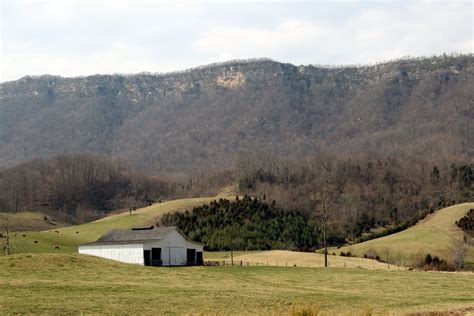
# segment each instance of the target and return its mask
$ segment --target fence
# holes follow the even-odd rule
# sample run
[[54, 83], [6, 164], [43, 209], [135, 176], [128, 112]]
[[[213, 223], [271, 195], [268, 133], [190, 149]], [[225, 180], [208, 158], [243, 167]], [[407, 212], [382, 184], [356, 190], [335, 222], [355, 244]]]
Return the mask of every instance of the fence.
[[[265, 261], [267, 262], [256, 261], [234, 260], [233, 262], [230, 260], [208, 260], [204, 261], [204, 266], [238, 266], [243, 267], [256, 266], [265, 267], [263, 266], [284, 267], [306, 267], [311, 268], [324, 267], [324, 263], [321, 264], [317, 263], [305, 264], [307, 263], [297, 263], [285, 261]], [[346, 268], [349, 266], [345, 263], [332, 264], [328, 262], [328, 267], [337, 267]]]

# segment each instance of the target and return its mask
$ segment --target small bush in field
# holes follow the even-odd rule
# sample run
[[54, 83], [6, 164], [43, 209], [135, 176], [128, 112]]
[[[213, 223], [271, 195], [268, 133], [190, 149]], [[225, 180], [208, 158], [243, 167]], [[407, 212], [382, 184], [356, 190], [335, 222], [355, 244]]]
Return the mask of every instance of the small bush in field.
[[427, 254], [424, 261], [425, 263], [425, 265], [431, 265], [433, 261], [433, 260], [430, 254]]
[[288, 311], [287, 315], [290, 316], [316, 316], [320, 314], [321, 310], [321, 306], [316, 304], [309, 304], [311, 303], [306, 304], [297, 302], [297, 303], [292, 304]]

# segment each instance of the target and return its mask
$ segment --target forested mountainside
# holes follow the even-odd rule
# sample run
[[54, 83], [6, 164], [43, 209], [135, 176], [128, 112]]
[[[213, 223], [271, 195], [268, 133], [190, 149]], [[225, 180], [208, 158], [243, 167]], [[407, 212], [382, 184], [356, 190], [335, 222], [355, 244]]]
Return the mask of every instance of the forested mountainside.
[[35, 159], [4, 170], [0, 171], [0, 212], [40, 211], [70, 223], [90, 221], [117, 209], [134, 209], [160, 200], [175, 196], [177, 186], [171, 181], [132, 172], [119, 163], [109, 158], [83, 154], [58, 156], [48, 159]]
[[242, 153], [253, 152], [299, 159], [323, 152], [343, 156], [364, 151], [398, 156], [418, 156], [426, 159], [457, 157], [472, 159], [474, 151], [474, 76], [473, 55], [400, 60], [371, 66], [333, 68], [313, 66], [297, 66], [266, 60], [237, 61], [206, 66], [182, 72], [166, 74], [103, 75], [75, 78], [64, 78], [53, 76], [29, 77], [0, 84], [0, 167], [6, 167], [30, 159], [68, 153], [87, 152], [122, 159], [135, 169], [155, 174], [191, 170], [198, 167], [230, 167]]

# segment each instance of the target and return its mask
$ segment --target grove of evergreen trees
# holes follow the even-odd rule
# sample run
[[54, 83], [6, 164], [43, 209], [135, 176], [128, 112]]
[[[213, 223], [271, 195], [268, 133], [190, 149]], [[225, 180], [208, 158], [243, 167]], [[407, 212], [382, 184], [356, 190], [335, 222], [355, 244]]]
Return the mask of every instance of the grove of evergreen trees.
[[462, 229], [466, 234], [470, 235], [474, 235], [474, 209], [470, 209], [468, 213], [458, 221], [457, 220], [456, 225]]
[[[320, 247], [321, 232], [317, 221], [302, 213], [284, 211], [276, 207], [274, 203], [268, 204], [261, 200], [246, 196], [241, 199], [237, 198], [233, 201], [221, 199], [183, 213], [167, 213], [162, 217], [161, 224], [167, 226], [176, 226], [193, 240], [204, 243], [207, 249], [216, 251], [231, 250], [256, 250], [287, 249], [307, 251]], [[337, 236], [331, 235], [329, 240], [332, 244], [339, 240]]]

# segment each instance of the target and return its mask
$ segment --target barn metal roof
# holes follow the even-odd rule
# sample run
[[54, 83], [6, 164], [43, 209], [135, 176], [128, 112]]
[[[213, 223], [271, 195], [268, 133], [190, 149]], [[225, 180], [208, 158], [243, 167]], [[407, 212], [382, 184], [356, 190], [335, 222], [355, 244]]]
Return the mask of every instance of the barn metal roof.
[[193, 243], [202, 244], [191, 240], [180, 230], [176, 227], [159, 227], [141, 228], [137, 228], [118, 230], [112, 230], [100, 238], [96, 241], [92, 243], [84, 244], [86, 245], [103, 244], [113, 244], [136, 243], [140, 243], [144, 242], [151, 241], [163, 240], [168, 233], [172, 231], [177, 231], [187, 240]]

